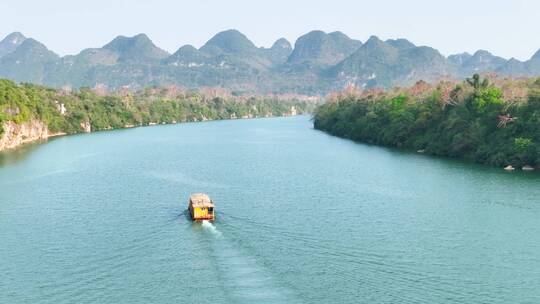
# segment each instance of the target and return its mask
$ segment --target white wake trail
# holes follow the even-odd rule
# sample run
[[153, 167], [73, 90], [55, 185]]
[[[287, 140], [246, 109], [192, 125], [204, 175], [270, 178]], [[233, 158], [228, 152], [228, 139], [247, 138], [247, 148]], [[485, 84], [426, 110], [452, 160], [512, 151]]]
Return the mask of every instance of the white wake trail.
[[202, 222], [202, 227], [205, 229], [209, 231], [213, 234], [219, 237], [223, 234], [219, 231], [217, 229], [210, 221], [205, 220], [203, 221]]
[[211, 256], [214, 258], [224, 285], [234, 300], [240, 303], [259, 303], [264, 304], [298, 303], [290, 291], [286, 288], [279, 286], [270, 272], [262, 266], [255, 256], [247, 255], [240, 249], [228, 238], [223, 235], [211, 221], [202, 221], [201, 225], [205, 231], [208, 231], [216, 237], [215, 241], [210, 242], [213, 253]]

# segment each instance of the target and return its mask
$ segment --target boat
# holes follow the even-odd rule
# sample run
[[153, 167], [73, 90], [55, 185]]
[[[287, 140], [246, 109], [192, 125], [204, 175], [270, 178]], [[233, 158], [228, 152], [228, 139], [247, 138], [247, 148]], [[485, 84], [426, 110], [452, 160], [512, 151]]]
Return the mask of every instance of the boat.
[[188, 209], [192, 220], [195, 221], [201, 221], [205, 220], [212, 221], [215, 219], [214, 204], [208, 195], [203, 193], [195, 193], [190, 196]]

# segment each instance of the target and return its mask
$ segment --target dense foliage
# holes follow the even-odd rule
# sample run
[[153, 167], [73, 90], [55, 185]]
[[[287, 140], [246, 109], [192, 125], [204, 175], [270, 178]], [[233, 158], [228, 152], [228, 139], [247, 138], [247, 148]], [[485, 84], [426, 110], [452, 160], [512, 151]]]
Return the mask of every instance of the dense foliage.
[[430, 86], [424, 83], [418, 83], [415, 87], [407, 89], [397, 89], [391, 92], [367, 91], [356, 94], [342, 94], [321, 106], [314, 112], [314, 127], [334, 135], [373, 144], [413, 149], [436, 155], [463, 158], [498, 166], [505, 166], [510, 164], [514, 166], [540, 166], [540, 79], [516, 81], [507, 80], [492, 84], [476, 75], [463, 83], [455, 84], [441, 83], [436, 86]]
[[51, 132], [75, 133], [84, 131], [84, 125], [89, 124], [92, 130], [100, 130], [154, 124], [223, 119], [290, 115], [291, 112], [304, 113], [314, 108], [314, 102], [301, 101], [293, 98], [287, 99], [275, 97], [248, 97], [220, 94], [224, 97], [216, 97], [217, 94], [207, 94], [185, 91], [174, 88], [151, 88], [135, 93], [128, 91], [112, 93], [106, 93], [84, 88], [76, 92], [69, 92], [28, 84], [19, 85], [7, 80], [0, 80], [0, 128], [6, 120], [21, 123], [34, 119], [46, 122]]

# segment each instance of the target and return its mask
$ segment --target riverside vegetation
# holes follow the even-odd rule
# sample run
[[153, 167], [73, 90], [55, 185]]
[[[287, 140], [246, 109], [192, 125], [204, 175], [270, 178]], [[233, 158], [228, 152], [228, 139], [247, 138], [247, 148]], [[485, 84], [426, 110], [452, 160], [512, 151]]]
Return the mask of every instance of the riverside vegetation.
[[414, 86], [406, 89], [400, 88], [387, 91], [377, 90], [367, 90], [361, 91], [351, 88], [341, 93], [330, 96], [328, 102], [318, 107], [314, 115], [314, 127], [340, 137], [373, 144], [395, 147], [401, 147], [440, 156], [456, 157], [497, 166], [519, 166], [529, 170], [540, 165], [540, 79], [482, 79], [478, 74], [461, 83], [441, 82], [433, 86], [421, 81]]
[[[316, 106], [313, 100], [301, 100], [297, 97], [269, 96], [265, 97], [234, 96], [224, 91], [208, 89], [209, 92], [198, 92], [181, 90], [176, 87], [160, 88], [150, 88], [136, 92], [125, 90], [111, 93], [85, 88], [72, 92], [54, 89], [31, 84], [17, 84], [8, 80], [0, 80], [0, 139], [7, 141], [6, 137], [16, 138], [21, 131], [18, 127], [30, 124], [26, 129], [40, 127], [39, 134], [30, 133], [20, 135], [19, 137], [33, 137], [43, 139], [56, 134], [67, 134], [157, 124], [211, 120], [294, 115], [309, 112]], [[47, 132], [43, 136], [43, 128]], [[32, 141], [32, 138], [25, 141]]]

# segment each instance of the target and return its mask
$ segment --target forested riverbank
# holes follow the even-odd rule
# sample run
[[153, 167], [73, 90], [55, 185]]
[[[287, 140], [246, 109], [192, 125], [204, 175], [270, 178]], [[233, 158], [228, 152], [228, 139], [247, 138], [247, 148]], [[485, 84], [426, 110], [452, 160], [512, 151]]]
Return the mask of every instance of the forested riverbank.
[[150, 88], [135, 92], [128, 90], [109, 92], [97, 89], [82, 88], [76, 91], [60, 90], [29, 84], [17, 84], [8, 80], [0, 80], [0, 151], [9, 148], [13, 148], [22, 144], [59, 135], [160, 124], [226, 119], [265, 117], [295, 115], [310, 112], [315, 106], [315, 101], [298, 98], [294, 96], [235, 96], [223, 91], [209, 89], [205, 92], [186, 91], [175, 87], [159, 88]]
[[419, 82], [415, 86], [408, 88], [399, 88], [387, 91], [377, 90], [358, 90], [352, 89], [329, 97], [329, 101], [316, 109], [314, 116], [314, 127], [333, 135], [371, 144], [406, 148], [434, 155], [454, 157], [497, 166], [509, 166], [523, 168], [529, 170], [540, 165], [540, 79], [482, 79], [478, 74], [461, 83], [441, 82], [435, 85]]

